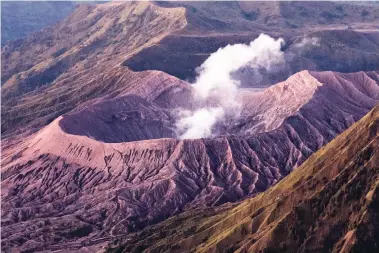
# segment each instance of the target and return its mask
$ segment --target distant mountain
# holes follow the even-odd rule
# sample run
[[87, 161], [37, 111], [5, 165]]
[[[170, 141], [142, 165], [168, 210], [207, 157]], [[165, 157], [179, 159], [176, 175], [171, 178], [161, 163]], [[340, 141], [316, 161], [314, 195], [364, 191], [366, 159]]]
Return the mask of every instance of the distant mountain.
[[[362, 70], [375, 70], [379, 68], [379, 29], [378, 25], [379, 17], [379, 6], [375, 5], [370, 6], [343, 2], [266, 1], [262, 2], [257, 1], [231, 2], [188, 2], [157, 2], [156, 4], [166, 7], [181, 7], [186, 9], [187, 26], [167, 36], [159, 43], [145, 48], [133, 56], [125, 60], [124, 65], [136, 71], [149, 70], [160, 70], [183, 79], [193, 79], [196, 74], [196, 67], [217, 49], [228, 44], [243, 43], [249, 43], [261, 33], [266, 33], [274, 37], [283, 37], [286, 41], [286, 45], [283, 49], [288, 52], [290, 59], [286, 68], [279, 73], [270, 75], [261, 82], [249, 83], [250, 86], [257, 86], [268, 85], [285, 80], [288, 76], [304, 69], [322, 71], [329, 70], [341, 72], [354, 72]], [[320, 43], [310, 44], [302, 49], [297, 47], [298, 42], [316, 38]]]
[[312, 156], [291, 174], [265, 192], [253, 198], [243, 201], [235, 207], [230, 205], [212, 209], [197, 209], [186, 212], [159, 224], [148, 228], [139, 233], [130, 235], [125, 241], [118, 239], [105, 252], [292, 252], [377, 252], [379, 248], [378, 242], [379, 236], [379, 210], [378, 206], [379, 190], [379, 107], [377, 106], [362, 119]]
[[74, 10], [78, 3], [73, 1], [55, 2], [51, 1], [1, 1], [1, 44], [3, 45], [10, 40], [14, 40], [23, 38], [31, 33], [47, 27], [57, 22], [70, 14]]

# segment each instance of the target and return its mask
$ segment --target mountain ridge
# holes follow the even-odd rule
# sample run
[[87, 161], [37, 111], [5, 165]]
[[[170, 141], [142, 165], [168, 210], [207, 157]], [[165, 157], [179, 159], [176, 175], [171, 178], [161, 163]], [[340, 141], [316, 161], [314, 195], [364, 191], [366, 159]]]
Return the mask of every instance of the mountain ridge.
[[[293, 77], [287, 88], [285, 82], [269, 89], [291, 94], [291, 86], [301, 85], [301, 80], [314, 80], [317, 89], [308, 102], [284, 120], [280, 127], [267, 132], [263, 128], [249, 135], [229, 135], [197, 140], [153, 139], [113, 143], [103, 142], [88, 131], [78, 135], [64, 131], [61, 124], [66, 116], [59, 117], [46, 127], [31, 136], [3, 146], [2, 168], [3, 230], [3, 246], [26, 250], [58, 249], [60, 244], [79, 248], [88, 241], [107, 241], [126, 232], [131, 233], [187, 210], [207, 206], [216, 206], [253, 196], [275, 184], [306, 160], [309, 156], [363, 116], [377, 103], [378, 77], [377, 73], [336, 74], [331, 72], [313, 74], [304, 70]], [[181, 96], [190, 94], [182, 81], [173, 78], [162, 85], [157, 83], [157, 87], [167, 87], [150, 97], [151, 105], [158, 110], [158, 103], [168, 109], [175, 108], [175, 101], [182, 101]], [[136, 96], [123, 95], [115, 99], [96, 100], [71, 114], [72, 119], [66, 123], [81, 119], [84, 111], [97, 106], [107, 112], [104, 102], [128, 105], [128, 101], [147, 101], [141, 97], [136, 100]], [[137, 117], [128, 118], [129, 109], [118, 106], [111, 111], [119, 114], [117, 121], [125, 117], [126, 122]], [[183, 92], [169, 95], [171, 103], [159, 93], [166, 94], [169, 86], [184, 87]], [[258, 99], [255, 111], [253, 104], [249, 105], [249, 113], [259, 110], [265, 113], [270, 107], [259, 106], [265, 99]], [[151, 88], [138, 91], [141, 96], [149, 96], [156, 86], [147, 86]], [[23, 243], [21, 238], [26, 236], [35, 239], [34, 243]], [[262, 92], [261, 98], [273, 98], [270, 92]], [[52, 236], [41, 239], [42, 231]], [[25, 226], [42, 228], [29, 231]], [[103, 117], [97, 111], [94, 120]], [[321, 86], [317, 85], [318, 80], [325, 80]], [[356, 99], [365, 96], [372, 99]], [[96, 129], [95, 121], [90, 124]], [[348, 80], [355, 80], [353, 86]], [[49, 223], [40, 222], [47, 219]], [[275, 105], [268, 100], [268, 104]]]
[[[331, 249], [350, 251], [355, 247], [370, 247], [378, 232], [374, 228], [376, 213], [372, 205], [377, 198], [377, 108], [370, 112], [379, 102], [379, 37], [376, 12], [379, 6], [367, 4], [279, 2], [256, 3], [146, 2], [110, 2], [94, 5], [80, 5], [71, 15], [51, 26], [2, 47], [2, 150], [1, 182], [2, 214], [2, 247], [5, 251], [36, 252], [40, 251], [81, 252], [101, 250], [107, 243], [119, 239], [112, 245], [118, 250], [137, 252], [143, 251], [258, 252], [277, 251], [277, 240], [281, 251], [294, 252], [297, 248], [303, 252]], [[197, 99], [196, 86], [190, 84], [201, 71], [201, 64], [213, 53], [229, 44], [249, 43], [262, 33], [265, 38], [285, 38], [279, 54], [283, 56], [283, 66], [275, 66], [272, 71], [245, 66], [229, 75], [241, 83], [234, 95], [239, 108], [232, 108], [210, 128], [209, 138], [184, 139], [178, 127], [182, 114], [217, 107], [223, 98]], [[342, 199], [350, 205], [333, 205]]]
[[[129, 237], [129, 242], [119, 247], [111, 245], [106, 252], [121, 252], [137, 250], [152, 252], [181, 252], [188, 250], [195, 252], [300, 252], [331, 250], [338, 252], [371, 252], [377, 250], [376, 240], [378, 235], [377, 226], [374, 220], [378, 215], [376, 201], [378, 190], [378, 155], [379, 107], [377, 106], [358, 122], [309, 158], [306, 162], [279, 183], [254, 198], [246, 200], [234, 207], [226, 207], [222, 210], [205, 210], [189, 211]], [[121, 244], [119, 239], [115, 244]]]
[[[76, 98], [67, 99], [76, 89], [84, 102], [88, 99], [107, 94], [108, 90], [101, 87], [101, 82], [107, 83], [108, 88], [118, 81], [114, 78], [125, 75], [130, 78], [124, 82], [136, 82], [132, 78], [141, 78], [146, 74], [145, 70], [160, 70], [184, 79], [196, 75], [196, 69], [208, 56], [219, 48], [230, 44], [250, 42], [262, 32], [267, 33], [274, 37], [283, 37], [287, 43], [283, 48], [286, 54], [286, 64], [283, 70], [263, 76], [262, 81], [251, 77], [254, 73], [248, 69], [241, 74], [242, 87], [263, 87], [283, 81], [289, 76], [303, 69], [316, 70], [340, 70], [345, 72], [376, 69], [379, 37], [373, 30], [375, 26], [374, 6], [365, 18], [359, 17], [359, 13], [351, 11], [352, 6], [358, 9], [357, 5], [340, 5], [333, 3], [312, 4], [315, 10], [307, 9], [300, 3], [266, 3], [265, 9], [277, 4], [278, 11], [275, 15], [267, 14], [273, 21], [277, 20], [283, 27], [282, 33], [269, 28], [264, 22], [263, 9], [257, 21], [246, 19], [238, 3], [219, 3], [219, 8], [212, 3], [129, 3], [118, 2], [93, 5], [80, 5], [70, 16], [51, 27], [46, 28], [14, 43], [10, 43], [2, 48], [2, 58], [5, 64], [2, 65], [2, 99], [3, 103], [2, 118], [2, 138], [19, 133], [24, 133], [26, 129], [38, 130], [57, 117], [72, 110], [81, 103]], [[332, 13], [339, 12], [340, 6], [347, 14], [320, 25], [319, 32], [316, 28], [298, 35], [299, 29], [288, 28], [284, 20], [292, 17], [288, 14], [299, 9], [314, 12], [317, 17], [324, 9]], [[322, 46], [310, 44], [299, 50], [298, 45], [318, 36]], [[216, 9], [236, 14], [238, 18], [222, 20]], [[220, 22], [230, 24], [232, 28], [239, 27], [238, 32], [233, 33], [217, 26]], [[357, 25], [351, 29], [346, 29], [345, 19], [354, 18]], [[208, 16], [215, 21], [214, 27], [203, 27]], [[246, 7], [249, 13], [258, 7], [255, 2]], [[327, 65], [323, 60], [326, 56], [332, 63]], [[339, 26], [326, 28], [328, 23]], [[98, 72], [106, 78], [97, 78]], [[205, 28], [208, 32], [195, 32]], [[256, 26], [258, 30], [253, 31], [249, 28]], [[93, 86], [87, 91], [83, 90], [90, 85]], [[359, 6], [363, 10], [368, 6]], [[346, 54], [333, 53], [338, 51]], [[320, 15], [320, 20], [326, 19]], [[136, 74], [132, 71], [142, 71]]]

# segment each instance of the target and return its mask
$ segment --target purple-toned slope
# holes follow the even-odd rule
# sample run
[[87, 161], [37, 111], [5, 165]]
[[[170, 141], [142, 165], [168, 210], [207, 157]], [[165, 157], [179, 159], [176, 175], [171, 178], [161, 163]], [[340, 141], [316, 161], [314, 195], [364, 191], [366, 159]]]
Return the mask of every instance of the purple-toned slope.
[[[141, 130], [141, 141], [112, 143], [112, 139], [129, 135], [124, 128], [119, 137], [116, 133], [94, 136], [98, 128], [108, 124], [106, 120], [96, 120], [96, 116], [105, 116], [109, 109], [115, 113], [128, 112], [130, 103], [136, 102], [150, 109], [137, 111], [147, 120], [159, 118], [163, 112], [170, 112], [170, 104], [164, 96], [170, 89], [165, 89], [158, 95], [149, 98], [123, 97], [99, 102], [66, 116], [60, 117], [39, 132], [15, 146], [7, 148], [4, 153], [2, 175], [2, 248], [8, 250], [45, 250], [81, 248], [84, 244], [102, 243], [120, 234], [137, 230], [147, 225], [158, 222], [186, 209], [206, 205], [218, 205], [229, 201], [233, 202], [265, 190], [302, 163], [309, 156], [367, 113], [379, 100], [379, 72], [346, 74], [327, 72], [318, 73], [303, 71], [260, 93], [241, 91], [243, 105], [244, 126], [239, 129], [231, 129], [229, 134], [212, 139], [180, 140], [170, 138], [143, 140], [149, 138], [166, 137], [152, 134], [157, 126], [153, 124], [146, 125], [146, 131]], [[75, 120], [81, 122], [84, 110], [97, 112], [86, 120], [91, 120], [94, 132], [79, 132], [73, 135], [71, 123]], [[132, 132], [140, 126], [125, 124]], [[125, 106], [114, 106], [112, 101], [120, 105], [120, 100], [124, 99]], [[178, 92], [170, 95], [175, 102], [175, 94], [187, 94]]]

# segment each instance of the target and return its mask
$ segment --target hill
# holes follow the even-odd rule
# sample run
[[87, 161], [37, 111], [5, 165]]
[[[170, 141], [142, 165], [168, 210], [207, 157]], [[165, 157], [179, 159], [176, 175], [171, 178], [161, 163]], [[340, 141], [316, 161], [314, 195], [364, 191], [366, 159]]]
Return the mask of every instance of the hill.
[[77, 249], [86, 244], [103, 243], [126, 233], [133, 233], [184, 211], [199, 207], [216, 206], [254, 196], [275, 184], [304, 162], [311, 155], [366, 114], [379, 100], [378, 72], [345, 74], [330, 72], [313, 72], [303, 71], [278, 84], [260, 92], [241, 89], [239, 95], [244, 103], [240, 119], [217, 137], [206, 139], [180, 140], [173, 138], [173, 110], [189, 99], [191, 92], [188, 85], [177, 79], [155, 71], [146, 80], [149, 85], [143, 86], [143, 79], [113, 97], [106, 97], [90, 100], [75, 110], [58, 118], [36, 133], [27, 137], [7, 139], [3, 144], [2, 169], [2, 248], [35, 251], [72, 248]]
[[[265, 74], [261, 80], [251, 80], [252, 69], [241, 73], [244, 87], [264, 87], [285, 80], [291, 75], [303, 70], [353, 72], [374, 70], [378, 69], [378, 56], [377, 6], [372, 6], [344, 3], [333, 3], [322, 2], [309, 5], [299, 2], [279, 2], [255, 3], [205, 3], [187, 2], [183, 3], [145, 2], [113, 2], [94, 5], [79, 5], [71, 15], [52, 26], [31, 34], [25, 38], [8, 44], [2, 47], [2, 99], [3, 103], [2, 118], [2, 138], [39, 129], [57, 117], [72, 110], [89, 99], [109, 95], [107, 91], [113, 91], [113, 84], [121, 85], [113, 76], [128, 76], [127, 82], [135, 82], [129, 78], [145, 75], [144, 70], [160, 70], [185, 80], [193, 78], [196, 73], [195, 69], [211, 54], [227, 44], [247, 43], [253, 40], [261, 33], [266, 33], [274, 37], [283, 37], [287, 44], [282, 48], [286, 55], [286, 66], [278, 72]], [[131, 71], [141, 71], [140, 75], [132, 74]], [[108, 84], [106, 89], [101, 88], [104, 82]], [[348, 29], [348, 24], [353, 24], [352, 29]], [[77, 96], [70, 97], [77, 91]]]
[[[240, 215], [232, 216], [232, 222], [218, 220], [240, 202], [268, 191], [268, 198], [282, 197], [269, 192], [272, 185], [279, 187], [281, 180], [293, 171], [297, 172], [308, 158], [368, 113], [379, 101], [379, 95], [377, 6], [357, 3], [319, 3], [277, 2], [257, 3], [219, 2], [108, 2], [94, 5], [80, 5], [68, 16], [53, 25], [6, 44], [2, 49], [2, 139], [1, 194], [2, 249], [10, 252], [67, 251], [94, 251], [112, 240], [126, 236], [137, 245], [126, 245], [126, 250], [133, 249], [138, 252], [147, 247], [153, 250], [182, 250], [200, 244], [207, 251], [225, 250], [223, 240], [237, 249], [268, 250], [274, 244], [268, 239], [256, 245], [238, 233], [257, 227], [240, 225]], [[283, 66], [270, 73], [246, 66], [230, 74], [241, 81], [241, 87], [234, 87], [233, 96], [238, 108], [216, 122], [207, 138], [184, 138], [178, 129], [180, 115], [224, 103], [226, 97], [197, 101], [196, 86], [186, 81], [195, 75], [197, 67], [212, 54], [228, 44], [249, 43], [262, 33], [285, 38], [286, 44], [275, 44], [277, 53], [284, 57]], [[274, 221], [288, 209], [261, 209], [256, 209], [258, 196], [244, 212], [254, 209], [258, 217], [263, 217], [270, 227], [262, 227], [266, 232], [275, 226]], [[174, 233], [177, 219], [184, 222], [185, 240], [182, 233], [177, 234], [175, 248], [170, 248], [171, 241], [166, 241], [167, 236]], [[189, 222], [201, 222], [215, 212], [221, 215], [211, 219], [206, 225], [187, 228]], [[290, 251], [306, 239], [297, 237], [283, 244]], [[168, 233], [154, 233], [165, 220], [170, 223]], [[147, 246], [144, 234], [161, 242]], [[260, 232], [253, 240], [275, 235]], [[204, 117], [191, 123], [202, 124], [210, 119]], [[299, 235], [290, 219], [288, 229]], [[237, 234], [228, 230], [230, 224], [237, 226]], [[288, 201], [304, 196], [298, 193]], [[358, 132], [364, 143], [365, 132]], [[321, 181], [310, 182], [318, 187]], [[201, 231], [212, 236], [204, 238]], [[287, 208], [298, 203], [288, 202]]]
[[[226, 206], [218, 209], [198, 209], [184, 213], [129, 237], [121, 246], [111, 246], [106, 252], [298, 252], [375, 252], [379, 250], [377, 244], [379, 232], [378, 211], [379, 148], [379, 107], [377, 106], [361, 120], [313, 155], [290, 175], [265, 192], [253, 198], [243, 201], [235, 207]], [[120, 240], [114, 243], [120, 245]]]

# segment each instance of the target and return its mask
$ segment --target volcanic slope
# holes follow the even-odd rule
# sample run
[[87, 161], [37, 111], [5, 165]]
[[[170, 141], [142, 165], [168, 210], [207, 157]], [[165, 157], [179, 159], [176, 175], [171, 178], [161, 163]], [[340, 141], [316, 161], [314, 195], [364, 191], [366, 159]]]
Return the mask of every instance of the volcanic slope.
[[[76, 249], [88, 244], [103, 243], [123, 234], [134, 232], [188, 209], [207, 206], [217, 206], [226, 202], [234, 202], [261, 192], [277, 182], [308, 158], [312, 154], [362, 117], [379, 102], [379, 76], [377, 72], [342, 74], [331, 72], [313, 72], [303, 71], [291, 77], [286, 81], [273, 86], [260, 93], [247, 89], [242, 89], [239, 95], [243, 103], [242, 120], [236, 122], [238, 126], [232, 126], [221, 136], [210, 139], [182, 140], [166, 138], [173, 134], [172, 109], [176, 107], [191, 94], [190, 86], [175, 82], [164, 82], [159, 85], [138, 86], [140, 96], [127, 94], [109, 98], [94, 99], [70, 113], [59, 117], [34, 135], [4, 145], [2, 160], [2, 249], [16, 251], [26, 250], [35, 251], [61, 249]], [[140, 134], [130, 136], [137, 128]], [[109, 134], [101, 129], [112, 129]], [[123, 142], [113, 143], [116, 139]]]
[[[167, 10], [148, 3], [108, 3], [96, 6], [79, 6], [71, 16], [52, 27], [43, 30], [29, 36], [25, 39], [5, 46], [2, 51], [2, 60], [7, 63], [2, 65], [2, 94], [3, 98], [2, 117], [2, 138], [17, 133], [27, 132], [42, 127], [64, 113], [69, 111], [90, 99], [106, 96], [112, 96], [132, 86], [139, 81], [144, 82], [157, 72], [145, 72], [141, 74], [135, 74], [124, 67], [119, 66], [126, 54], [143, 45], [156, 42], [157, 36], [162, 36], [171, 29], [176, 29], [186, 23], [182, 17], [185, 10], [174, 8]], [[158, 74], [155, 78], [160, 79]]]
[[[160, 70], [183, 79], [194, 76], [197, 68], [211, 53], [228, 44], [251, 42], [262, 32], [275, 37], [283, 36], [287, 42], [283, 49], [286, 53], [287, 63], [283, 70], [263, 77], [261, 81], [251, 78], [255, 71], [247, 70], [242, 73], [243, 85], [247, 87], [265, 85], [279, 82], [301, 69], [318, 70], [332, 70], [346, 72], [378, 69], [379, 36], [377, 30], [378, 6], [354, 5], [343, 3], [297, 3], [293, 2], [241, 3], [224, 2], [210, 3], [188, 2], [183, 3], [127, 2], [112, 2], [94, 5], [79, 5], [70, 16], [52, 26], [29, 35], [23, 39], [7, 43], [2, 49], [2, 139], [20, 133], [26, 134], [37, 130], [46, 125], [59, 116], [72, 110], [88, 100], [114, 94], [114, 90], [129, 86], [129, 82], [136, 82], [148, 72], [142, 72], [138, 75], [129, 71]], [[312, 43], [313, 39], [317, 39], [320, 43]], [[347, 29], [349, 23], [353, 29]]]
[[155, 226], [149, 227], [139, 233], [130, 235], [123, 244], [120, 239], [109, 246], [107, 252], [299, 252], [379, 252], [379, 228], [379, 106], [376, 106], [371, 112], [308, 159], [291, 174], [265, 192], [245, 201], [234, 207], [226, 206], [219, 208], [198, 209], [183, 213]]
[[[186, 9], [187, 25], [162, 39], [159, 44], [155, 44], [145, 48], [124, 61], [124, 65], [136, 71], [152, 69], [160, 70], [183, 79], [192, 79], [196, 74], [196, 68], [212, 53], [228, 44], [243, 43], [248, 43], [254, 39], [261, 33], [266, 33], [273, 37], [283, 37], [287, 43], [283, 48], [288, 54], [286, 68], [268, 75], [260, 81], [246, 82], [246, 86], [257, 86], [274, 84], [285, 79], [292, 74], [305, 69], [322, 71], [329, 70], [344, 72], [354, 72], [362, 70], [377, 70], [379, 65], [379, 35], [378, 30], [379, 6], [355, 5], [349, 3], [323, 2], [277, 2], [273, 1], [259, 2], [193, 2], [157, 2], [156, 4], [165, 7], [181, 7]], [[303, 43], [315, 41], [319, 43]], [[329, 62], [324, 61], [326, 55]]]
[[70, 111], [88, 100], [105, 96], [112, 96], [123, 90], [127, 90], [136, 83], [151, 78], [160, 78], [156, 72], [133, 73], [125, 67], [120, 66], [125, 57], [133, 53], [141, 47], [158, 42], [166, 33], [180, 28], [186, 24], [184, 17], [184, 9], [178, 8], [162, 8], [147, 2], [114, 2], [95, 5], [80, 5], [70, 16], [53, 26], [35, 33], [16, 43], [9, 43], [2, 48], [2, 60], [6, 64], [2, 64], [2, 138], [15, 134], [41, 128], [62, 114]]

